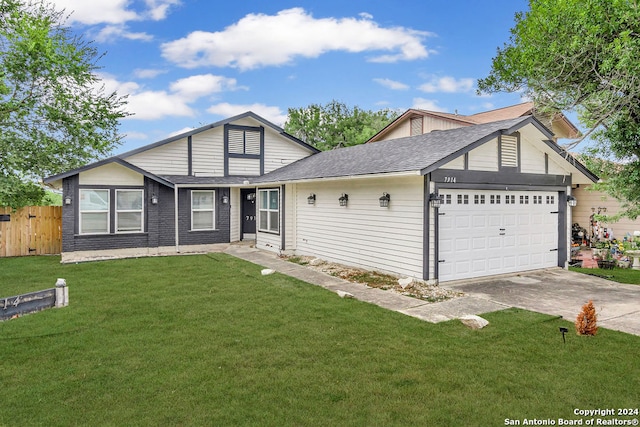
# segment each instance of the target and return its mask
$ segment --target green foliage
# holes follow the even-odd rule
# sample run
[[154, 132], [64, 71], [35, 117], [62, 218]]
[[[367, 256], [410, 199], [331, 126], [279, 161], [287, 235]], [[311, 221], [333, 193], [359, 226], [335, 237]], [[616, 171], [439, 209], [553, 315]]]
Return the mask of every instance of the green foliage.
[[329, 150], [335, 148], [362, 144], [398, 116], [397, 112], [387, 109], [376, 111], [364, 110], [356, 106], [352, 108], [341, 102], [334, 100], [325, 105], [313, 104], [306, 107], [288, 109], [288, 118], [284, 128], [286, 132], [321, 150]]
[[[117, 130], [119, 119], [127, 115], [123, 110], [125, 100], [114, 93], [105, 93], [96, 74], [98, 54], [91, 44], [72, 34], [63, 24], [63, 15], [44, 1], [16, 0], [0, 0], [0, 187], [0, 205], [14, 206], [28, 204], [35, 199], [42, 200], [43, 190], [38, 198], [32, 183], [43, 177], [79, 166], [107, 154], [120, 140]], [[24, 184], [16, 186], [16, 181]]]
[[56, 425], [375, 426], [504, 426], [504, 418], [572, 418], [574, 408], [635, 407], [640, 398], [640, 364], [636, 363], [640, 337], [601, 328], [591, 340], [571, 334], [564, 345], [558, 327], [572, 327], [570, 322], [556, 317], [514, 309], [484, 314], [491, 325], [479, 331], [470, 330], [457, 320], [434, 324], [352, 299], [342, 299], [326, 290], [280, 274], [261, 276], [261, 267], [221, 254], [106, 261], [61, 265], [59, 257], [0, 258], [1, 298], [51, 287], [59, 276], [68, 280], [71, 305], [0, 323], [0, 410], [3, 414], [2, 424], [19, 426]]
[[537, 109], [544, 113], [551, 113], [567, 110], [578, 110], [581, 123], [589, 129], [583, 137], [592, 135], [595, 142], [589, 155], [609, 161], [593, 160], [588, 166], [606, 182], [598, 187], [628, 204], [622, 215], [634, 218], [639, 214], [640, 192], [640, 66], [640, 6], [636, 1], [620, 0], [530, 0], [530, 11], [516, 15], [509, 42], [496, 53], [490, 74], [478, 82], [479, 90], [485, 92], [522, 91], [534, 101]]

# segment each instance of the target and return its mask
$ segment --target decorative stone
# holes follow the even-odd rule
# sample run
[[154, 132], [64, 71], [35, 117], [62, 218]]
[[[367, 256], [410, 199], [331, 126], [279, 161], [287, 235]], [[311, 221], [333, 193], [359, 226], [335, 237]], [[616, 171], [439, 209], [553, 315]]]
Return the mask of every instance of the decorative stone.
[[404, 289], [411, 285], [413, 283], [413, 279], [409, 277], [405, 278], [398, 279], [398, 284]]
[[266, 275], [270, 275], [276, 272], [272, 269], [263, 269], [261, 272], [261, 273], [264, 277]]
[[325, 261], [319, 258], [315, 258], [311, 260], [310, 260], [308, 264], [311, 266], [317, 266], [321, 265], [325, 263]]
[[466, 326], [472, 329], [482, 329], [490, 323], [486, 320], [476, 315], [466, 315], [460, 317], [459, 320]]
[[336, 293], [342, 298], [354, 298], [354, 295], [350, 293], [345, 291], [337, 290]]

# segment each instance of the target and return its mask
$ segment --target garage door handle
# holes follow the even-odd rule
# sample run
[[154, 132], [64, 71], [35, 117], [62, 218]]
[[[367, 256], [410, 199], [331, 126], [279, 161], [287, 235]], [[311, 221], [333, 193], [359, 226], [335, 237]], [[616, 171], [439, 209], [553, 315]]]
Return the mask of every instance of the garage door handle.
[[506, 231], [506, 229], [502, 228], [500, 228], [499, 231]]
[[558, 250], [556, 247], [555, 249], [551, 249], [549, 250], [553, 252], [554, 251], [558, 251]]

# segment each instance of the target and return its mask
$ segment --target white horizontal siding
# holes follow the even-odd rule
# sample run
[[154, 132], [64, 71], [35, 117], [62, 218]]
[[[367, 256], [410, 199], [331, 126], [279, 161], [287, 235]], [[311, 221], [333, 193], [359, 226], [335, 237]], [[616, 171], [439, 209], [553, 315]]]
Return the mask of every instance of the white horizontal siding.
[[116, 163], [110, 163], [99, 167], [84, 171], [79, 174], [79, 185], [103, 185], [107, 184], [117, 186], [121, 185], [126, 186], [140, 186], [144, 185], [144, 176], [128, 168]]
[[240, 188], [231, 188], [230, 195], [230, 242], [236, 242], [240, 240], [240, 229], [241, 213], [241, 209]]
[[442, 166], [442, 169], [446, 169], [463, 170], [464, 168], [464, 156], [461, 156], [457, 158]]
[[469, 170], [490, 171], [498, 171], [498, 143], [497, 139], [493, 139], [469, 152]]
[[260, 159], [234, 158], [229, 158], [229, 175], [248, 176], [260, 175]]
[[571, 173], [568, 170], [563, 167], [550, 158], [552, 157], [550, 156], [548, 164], [549, 168], [549, 174], [556, 175], [568, 175]]
[[285, 238], [285, 250], [291, 250], [295, 248], [296, 242], [296, 219], [297, 205], [296, 201], [297, 197], [297, 186], [294, 184], [287, 184], [285, 187], [285, 218], [284, 222]]
[[124, 160], [154, 174], [165, 175], [187, 175], [188, 171], [188, 156], [187, 139], [183, 138], [176, 141], [162, 145], [128, 157]]
[[312, 155], [310, 151], [299, 144], [283, 137], [269, 128], [265, 128], [264, 168], [264, 172], [267, 173], [303, 158]]
[[223, 127], [219, 127], [196, 134], [192, 136], [192, 171], [195, 176], [224, 176], [224, 132]]
[[523, 138], [521, 141], [521, 172], [524, 173], [545, 174], [545, 154], [539, 150]]
[[[311, 255], [327, 260], [374, 270], [379, 270], [422, 278], [423, 234], [422, 230], [423, 212], [423, 177], [407, 177], [400, 178], [349, 180], [331, 182], [298, 184], [296, 203], [296, 254]], [[380, 208], [378, 199], [384, 191], [391, 195], [390, 208]], [[349, 198], [348, 207], [340, 207], [338, 199], [342, 193], [347, 193]], [[311, 192], [316, 194], [316, 205], [308, 205], [307, 198]]]

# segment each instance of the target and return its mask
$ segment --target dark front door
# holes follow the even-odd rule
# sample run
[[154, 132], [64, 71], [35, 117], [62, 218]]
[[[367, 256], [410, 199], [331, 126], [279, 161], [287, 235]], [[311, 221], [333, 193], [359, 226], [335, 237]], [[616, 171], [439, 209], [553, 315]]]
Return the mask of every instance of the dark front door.
[[256, 234], [256, 191], [253, 189], [241, 189], [241, 204], [242, 208], [241, 213], [242, 217], [241, 238], [244, 238], [245, 234]]

